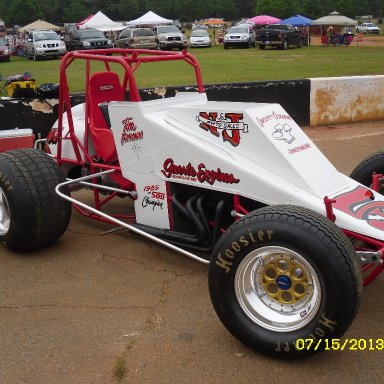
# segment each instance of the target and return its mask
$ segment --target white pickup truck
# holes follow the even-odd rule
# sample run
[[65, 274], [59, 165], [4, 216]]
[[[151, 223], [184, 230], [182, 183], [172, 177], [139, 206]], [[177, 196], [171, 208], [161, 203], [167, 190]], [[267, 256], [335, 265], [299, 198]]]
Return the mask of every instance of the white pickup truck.
[[362, 23], [361, 25], [357, 25], [356, 28], [356, 32], [371, 34], [379, 34], [380, 32], [380, 28], [378, 27], [373, 23]]

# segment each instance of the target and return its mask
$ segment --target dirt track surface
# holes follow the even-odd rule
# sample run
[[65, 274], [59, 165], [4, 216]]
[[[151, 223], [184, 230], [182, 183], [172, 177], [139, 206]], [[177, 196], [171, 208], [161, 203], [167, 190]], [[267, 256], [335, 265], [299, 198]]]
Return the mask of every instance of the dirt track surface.
[[[282, 382], [286, 384], [302, 382], [321, 383], [382, 383], [381, 367], [383, 351], [327, 351], [310, 359], [286, 362], [272, 359], [251, 351], [231, 336], [220, 323], [211, 305], [207, 287], [207, 267], [146, 240], [125, 232], [102, 235], [110, 226], [85, 219], [74, 212], [68, 230], [57, 243], [43, 250], [26, 255], [14, 254], [0, 247], [0, 384], [24, 383], [33, 384], [55, 383], [106, 384], [119, 382], [113, 372], [119, 361], [123, 361], [127, 369], [123, 383], [273, 383]], [[362, 158], [384, 147], [384, 122], [380, 122], [304, 129], [340, 171], [348, 174]], [[362, 304], [357, 317], [345, 337], [367, 339], [383, 338], [382, 315], [384, 306], [383, 275], [364, 290]]]

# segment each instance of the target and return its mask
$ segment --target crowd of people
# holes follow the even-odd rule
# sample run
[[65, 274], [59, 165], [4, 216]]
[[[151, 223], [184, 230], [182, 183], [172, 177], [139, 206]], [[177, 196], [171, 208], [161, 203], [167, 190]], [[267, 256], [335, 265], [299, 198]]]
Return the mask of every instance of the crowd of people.
[[324, 47], [324, 45], [331, 46], [338, 46], [342, 45], [345, 46], [349, 46], [353, 40], [354, 39], [354, 35], [351, 28], [347, 27], [340, 31], [334, 30], [333, 26], [329, 26], [327, 30], [323, 32], [322, 36], [321, 37], [321, 42]]

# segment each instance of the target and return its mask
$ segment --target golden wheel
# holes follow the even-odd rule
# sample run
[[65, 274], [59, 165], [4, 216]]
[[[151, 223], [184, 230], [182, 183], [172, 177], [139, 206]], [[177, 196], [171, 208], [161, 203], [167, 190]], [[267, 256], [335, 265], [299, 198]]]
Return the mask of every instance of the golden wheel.
[[235, 283], [235, 293], [241, 307], [253, 321], [264, 328], [275, 331], [282, 332], [292, 331], [302, 327], [309, 323], [317, 313], [321, 300], [321, 291], [320, 282], [315, 271], [306, 259], [291, 249], [277, 246], [259, 248], [247, 254], [240, 264], [236, 274]]

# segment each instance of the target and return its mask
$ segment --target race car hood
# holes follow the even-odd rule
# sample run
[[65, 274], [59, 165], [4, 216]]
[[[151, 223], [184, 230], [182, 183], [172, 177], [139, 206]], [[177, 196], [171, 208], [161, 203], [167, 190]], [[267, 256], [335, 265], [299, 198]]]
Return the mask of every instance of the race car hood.
[[316, 146], [281, 106], [277, 104], [243, 103], [207, 101], [205, 104], [170, 107], [165, 119], [169, 124], [181, 123], [187, 126], [204, 139], [210, 140], [227, 151], [233, 151], [312, 194], [320, 197], [331, 194], [348, 186], [344, 178], [326, 158]]

